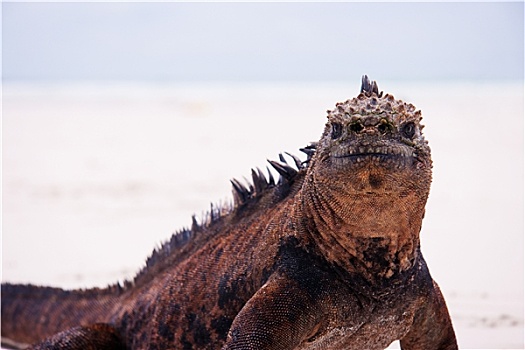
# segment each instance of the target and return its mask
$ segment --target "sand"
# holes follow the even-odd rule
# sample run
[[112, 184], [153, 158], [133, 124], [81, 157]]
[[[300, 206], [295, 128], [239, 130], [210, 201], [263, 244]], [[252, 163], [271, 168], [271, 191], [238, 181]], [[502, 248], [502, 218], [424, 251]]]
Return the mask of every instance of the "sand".
[[[263, 83], [158, 85], [148, 84], [37, 85], [3, 83], [2, 147], [2, 281], [42, 284], [71, 288], [102, 286], [133, 277], [155, 246], [168, 239], [172, 232], [190, 224], [192, 214], [200, 215], [211, 203], [231, 201], [229, 178], [248, 178], [252, 167], [266, 167], [265, 159], [276, 159], [279, 152], [286, 151], [299, 154], [298, 148], [318, 139], [325, 121], [325, 111], [338, 102], [354, 96], [360, 86], [358, 81], [351, 84], [334, 83], [280, 84]], [[507, 349], [524, 347], [523, 288], [523, 84], [519, 82], [455, 82], [435, 83], [380, 82], [380, 88], [414, 104], [423, 111], [426, 136], [433, 150], [434, 180], [421, 235], [423, 252], [433, 275], [445, 293], [461, 349]]]

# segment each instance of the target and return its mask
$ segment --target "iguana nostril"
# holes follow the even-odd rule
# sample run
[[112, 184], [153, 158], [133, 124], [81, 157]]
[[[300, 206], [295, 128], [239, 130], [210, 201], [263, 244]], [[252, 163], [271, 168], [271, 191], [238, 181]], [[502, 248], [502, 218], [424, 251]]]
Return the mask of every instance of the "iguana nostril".
[[364, 126], [360, 123], [362, 122], [357, 121], [351, 124], [350, 125], [350, 130], [356, 133], [360, 133], [364, 128]]
[[377, 127], [378, 131], [382, 134], [384, 134], [388, 132], [389, 130], [389, 128], [387, 124], [379, 124]]
[[378, 131], [382, 134], [385, 134], [393, 130], [393, 127], [391, 123], [390, 123], [385, 119], [381, 119], [380, 123], [377, 126]]

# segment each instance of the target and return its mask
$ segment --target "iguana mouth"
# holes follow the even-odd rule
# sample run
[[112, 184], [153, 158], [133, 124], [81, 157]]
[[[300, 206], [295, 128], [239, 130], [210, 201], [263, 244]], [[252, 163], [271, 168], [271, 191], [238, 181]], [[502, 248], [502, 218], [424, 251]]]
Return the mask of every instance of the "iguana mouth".
[[406, 165], [411, 164], [414, 158], [414, 153], [409, 147], [396, 147], [380, 146], [378, 147], [359, 147], [339, 150], [332, 155], [332, 157], [338, 160], [336, 161], [345, 163], [349, 161], [354, 164], [360, 163], [368, 161], [373, 161], [381, 163], [390, 163], [398, 165]]
[[372, 157], [401, 158], [409, 158], [414, 156], [413, 150], [407, 147], [399, 146], [395, 147], [381, 146], [370, 146], [368, 147], [362, 146], [352, 148], [337, 150], [333, 155], [334, 158], [353, 158], [368, 157]]
[[384, 159], [390, 159], [407, 158], [406, 156], [394, 154], [376, 153], [354, 153], [356, 154], [351, 154], [335, 156], [335, 158], [348, 158], [353, 159], [370, 158], [379, 160]]

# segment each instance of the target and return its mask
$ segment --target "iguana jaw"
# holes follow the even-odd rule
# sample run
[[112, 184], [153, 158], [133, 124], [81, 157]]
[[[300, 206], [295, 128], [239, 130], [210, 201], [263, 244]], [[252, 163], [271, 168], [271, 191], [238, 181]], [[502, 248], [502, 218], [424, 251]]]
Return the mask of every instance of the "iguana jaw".
[[409, 146], [390, 143], [377, 143], [373, 146], [335, 147], [321, 158], [321, 154], [311, 165], [316, 168], [313, 181], [325, 191], [333, 193], [343, 201], [344, 197], [360, 196], [366, 194], [393, 196], [405, 196], [411, 192], [428, 193], [431, 181], [431, 165], [430, 160], [426, 161], [427, 157], [417, 153]]

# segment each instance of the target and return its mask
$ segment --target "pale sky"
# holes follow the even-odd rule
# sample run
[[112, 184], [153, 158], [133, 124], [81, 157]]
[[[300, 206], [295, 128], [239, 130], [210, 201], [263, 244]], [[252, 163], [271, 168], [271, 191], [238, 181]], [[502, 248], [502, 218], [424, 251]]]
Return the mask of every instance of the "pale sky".
[[524, 79], [524, 6], [522, 2], [505, 3], [7, 3], [2, 4], [2, 63], [4, 81], [28, 80], [93, 81], [276, 81], [345, 81], [365, 73], [383, 79], [429, 80]]

